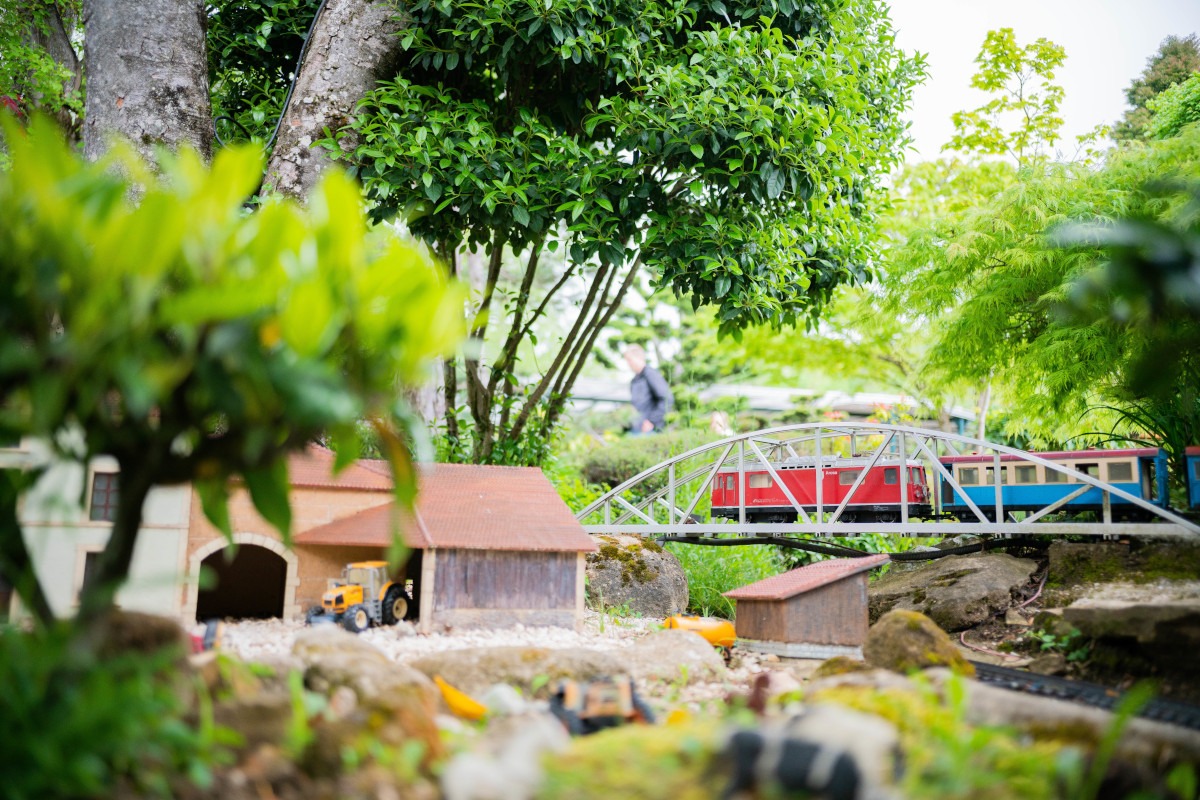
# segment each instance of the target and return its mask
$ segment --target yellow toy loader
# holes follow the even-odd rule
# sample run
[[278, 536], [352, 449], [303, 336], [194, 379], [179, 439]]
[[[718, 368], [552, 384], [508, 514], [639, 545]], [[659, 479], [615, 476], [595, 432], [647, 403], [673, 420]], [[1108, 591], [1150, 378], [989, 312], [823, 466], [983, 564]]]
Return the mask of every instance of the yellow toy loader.
[[322, 596], [322, 606], [311, 608], [306, 619], [309, 625], [327, 622], [340, 623], [348, 631], [360, 633], [372, 625], [391, 625], [403, 620], [408, 613], [411, 599], [405, 591], [403, 583], [390, 580], [387, 561], [366, 561], [347, 564], [340, 579], [330, 579], [328, 589]]

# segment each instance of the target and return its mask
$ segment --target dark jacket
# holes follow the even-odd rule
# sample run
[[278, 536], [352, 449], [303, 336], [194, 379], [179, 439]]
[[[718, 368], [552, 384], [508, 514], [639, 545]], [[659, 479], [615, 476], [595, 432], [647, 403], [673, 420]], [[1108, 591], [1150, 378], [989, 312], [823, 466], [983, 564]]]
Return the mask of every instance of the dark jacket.
[[663, 430], [665, 425], [665, 415], [673, 405], [673, 396], [663, 376], [653, 367], [646, 365], [640, 373], [634, 376], [631, 383], [631, 399], [638, 416], [634, 424], [634, 432], [640, 432], [643, 420], [649, 420], [657, 431]]

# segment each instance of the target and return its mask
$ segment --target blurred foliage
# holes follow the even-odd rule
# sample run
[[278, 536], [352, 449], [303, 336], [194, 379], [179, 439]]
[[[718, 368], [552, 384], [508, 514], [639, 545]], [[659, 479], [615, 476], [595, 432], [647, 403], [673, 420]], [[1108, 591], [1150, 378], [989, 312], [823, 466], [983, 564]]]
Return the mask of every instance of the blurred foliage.
[[781, 556], [778, 548], [767, 545], [713, 546], [667, 543], [663, 546], [678, 559], [688, 579], [689, 601], [689, 612], [705, 616], [715, 616], [734, 619], [735, 601], [723, 597], [724, 593], [780, 573], [788, 568]]
[[[580, 460], [580, 471], [583, 478], [590, 483], [600, 484], [611, 488], [653, 466], [711, 441], [716, 437], [704, 430], [684, 429], [649, 435], [623, 437], [605, 447], [596, 448], [584, 454]], [[654, 481], [648, 482], [641, 488], [650, 490], [666, 483], [666, 471]]]
[[[461, 336], [461, 295], [417, 248], [385, 231], [369, 231], [356, 186], [333, 172], [314, 191], [305, 210], [290, 202], [271, 202], [248, 216], [241, 205], [261, 174], [261, 157], [252, 147], [224, 149], [208, 170], [190, 150], [161, 159], [158, 176], [122, 146], [94, 165], [70, 150], [51, 121], [38, 116], [26, 131], [5, 118], [4, 137], [13, 165], [0, 179], [0, 330], [0, 437], [35, 436], [53, 445], [59, 457], [81, 463], [98, 454], [110, 455], [119, 463], [119, 498], [113, 533], [99, 563], [97, 577], [84, 588], [79, 617], [85, 620], [107, 606], [128, 570], [145, 495], [153, 485], [192, 482], [211, 521], [229, 536], [228, 480], [241, 477], [257, 509], [288, 540], [291, 519], [286, 456], [325, 434], [338, 444], [338, 464], [348, 463], [360, 453], [356, 424], [371, 419], [393, 467], [398, 500], [410, 503], [415, 487], [408, 437], [421, 428], [396, 392], [424, 378], [428, 361], [454, 347]], [[13, 579], [27, 571], [19, 529], [0, 528], [0, 563]]]
[[1200, 71], [1200, 40], [1195, 33], [1187, 36], [1168, 36], [1161, 43], [1157, 52], [1147, 59], [1147, 65], [1140, 76], [1134, 79], [1125, 92], [1129, 106], [1124, 115], [1113, 127], [1112, 136], [1118, 141], [1138, 140], [1145, 137], [1151, 125], [1152, 112], [1150, 106], [1153, 99], [1174, 85], [1184, 82], [1193, 74]]
[[1170, 88], [1149, 102], [1148, 108], [1153, 114], [1148, 127], [1147, 136], [1154, 139], [1161, 139], [1179, 135], [1186, 126], [1200, 121], [1200, 67], [1198, 71], [1186, 80]]
[[[1102, 167], [1054, 163], [1033, 164], [1022, 170], [1017, 180], [965, 214], [933, 220], [892, 252], [892, 262], [904, 278], [891, 300], [930, 329], [934, 344], [930, 367], [948, 381], [991, 382], [1013, 418], [1020, 421], [1028, 435], [1049, 441], [1066, 439], [1103, 425], [1089, 411], [1099, 405], [1121, 405], [1144, 355], [1158, 348], [1153, 328], [1118, 324], [1112, 319], [1066, 322], [1058, 312], [1075, 292], [1075, 281], [1089, 271], [1101, 253], [1099, 241], [1065, 251], [1044, 235], [1054, 226], [1081, 221], [1106, 226], [1125, 218], [1155, 221], [1176, 230], [1186, 223], [1183, 199], [1146, 189], [1169, 175], [1185, 181], [1200, 178], [1200, 131], [1186, 131], [1179, 137], [1111, 153]], [[1157, 373], [1177, 388], [1197, 385], [1196, 361], [1187, 348]], [[1169, 329], [1170, 340], [1183, 345], [1191, 340], [1192, 324]]]
[[209, 87], [214, 118], [229, 117], [216, 122], [218, 135], [226, 142], [247, 138], [259, 143], [268, 141], [283, 110], [283, 101], [293, 80], [300, 53], [321, 0], [212, 0], [206, 4]]
[[1064, 326], [1071, 328], [1106, 326], [1114, 337], [1130, 342], [1129, 353], [1116, 378], [1111, 409], [1127, 427], [1142, 432], [1165, 448], [1172, 458], [1176, 480], [1182, 479], [1184, 449], [1200, 441], [1200, 126], [1194, 126], [1181, 136], [1193, 141], [1188, 183], [1152, 180], [1141, 189], [1147, 202], [1109, 224], [1077, 224], [1060, 226], [1054, 233], [1054, 241], [1066, 249], [1088, 253], [1099, 265], [1077, 278], [1060, 310]]
[[230, 755], [226, 748], [237, 739], [230, 731], [213, 726], [211, 719], [184, 721], [187, 678], [177, 670], [183, 654], [169, 650], [153, 655], [130, 653], [104, 656], [103, 660], [71, 649], [69, 633], [59, 627], [30, 633], [11, 628], [0, 628], [0, 706], [3, 710], [3, 730], [0, 734], [0, 783], [8, 800], [42, 800], [108, 796], [177, 797], [185, 780], [202, 789], [211, 785], [213, 768], [227, 761]]

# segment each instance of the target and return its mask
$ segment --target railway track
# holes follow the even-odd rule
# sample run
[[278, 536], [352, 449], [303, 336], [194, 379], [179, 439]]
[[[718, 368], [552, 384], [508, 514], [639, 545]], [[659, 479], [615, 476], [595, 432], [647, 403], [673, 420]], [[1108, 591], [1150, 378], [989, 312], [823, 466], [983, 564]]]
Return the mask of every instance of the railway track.
[[[1035, 674], [1015, 669], [972, 661], [978, 680], [1005, 688], [1089, 705], [1107, 710], [1114, 710], [1123, 694], [1112, 688], [1085, 682]], [[1138, 716], [1155, 721], [1192, 729], [1200, 730], [1200, 706], [1158, 698], [1154, 698], [1139, 711]]]

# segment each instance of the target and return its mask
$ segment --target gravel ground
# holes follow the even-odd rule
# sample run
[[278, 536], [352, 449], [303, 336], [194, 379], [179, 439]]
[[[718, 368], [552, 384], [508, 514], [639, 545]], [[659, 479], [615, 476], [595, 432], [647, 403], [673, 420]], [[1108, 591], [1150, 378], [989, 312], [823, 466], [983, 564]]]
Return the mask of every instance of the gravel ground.
[[[416, 633], [411, 625], [372, 628], [360, 635], [397, 662], [407, 662], [434, 653], [466, 648], [520, 646], [562, 649], [618, 650], [662, 626], [662, 620], [649, 618], [618, 618], [587, 611], [582, 632], [561, 628], [515, 626], [503, 629], [486, 629], [425, 635]], [[722, 681], [668, 687], [639, 684], [639, 690], [659, 707], [684, 705], [696, 711], [712, 701], [722, 701], [732, 693], [744, 693], [758, 674], [765, 671], [772, 672], [772, 688], [782, 692], [799, 685], [795, 675], [807, 673], [817, 662], [789, 662], [786, 667], [775, 658], [735, 648], [725, 677]], [[304, 628], [304, 623], [275, 620], [249, 620], [225, 623], [220, 648], [244, 661], [299, 665], [291, 653], [294, 636]]]

